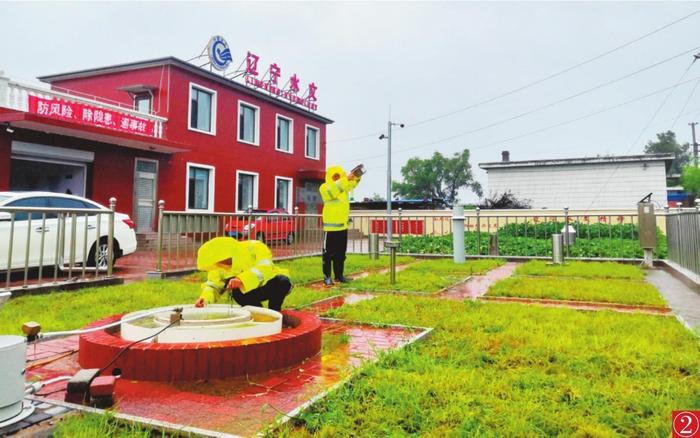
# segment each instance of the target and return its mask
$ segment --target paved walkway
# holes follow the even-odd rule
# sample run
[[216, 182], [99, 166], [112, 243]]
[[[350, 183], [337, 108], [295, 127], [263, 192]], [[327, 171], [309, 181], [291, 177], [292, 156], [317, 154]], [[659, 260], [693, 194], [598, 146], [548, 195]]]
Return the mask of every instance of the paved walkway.
[[467, 298], [475, 299], [484, 295], [488, 290], [492, 284], [501, 279], [511, 276], [518, 264], [513, 262], [509, 262], [497, 268], [491, 270], [482, 275], [474, 275], [468, 281], [461, 283], [449, 288], [436, 296], [440, 298], [445, 298], [462, 301]]
[[646, 279], [647, 281], [656, 287], [663, 296], [675, 314], [681, 318], [690, 328], [700, 327], [700, 294], [689, 287], [666, 271], [659, 269], [649, 270]]

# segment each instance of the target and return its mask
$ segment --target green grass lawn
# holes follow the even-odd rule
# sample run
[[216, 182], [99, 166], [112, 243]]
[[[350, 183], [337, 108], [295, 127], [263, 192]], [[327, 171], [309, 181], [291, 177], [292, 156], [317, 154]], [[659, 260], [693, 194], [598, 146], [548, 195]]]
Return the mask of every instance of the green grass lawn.
[[[301, 284], [323, 280], [322, 265], [321, 257], [317, 256], [315, 257], [306, 257], [288, 260], [284, 260], [276, 263], [278, 266], [289, 269], [292, 281], [296, 284]], [[352, 254], [348, 254], [345, 264], [345, 274], [350, 274], [370, 270], [377, 270], [389, 267], [389, 260], [388, 256], [381, 256], [376, 260], [370, 259], [368, 255]], [[413, 257], [405, 256], [397, 256], [397, 264], [403, 264], [411, 262], [415, 260]]]
[[[300, 285], [323, 280], [321, 256], [313, 256], [294, 259], [283, 260], [275, 263], [276, 265], [289, 270], [291, 279], [294, 284]], [[371, 271], [378, 270], [389, 267], [389, 260], [388, 256], [380, 256], [379, 259], [373, 260], [366, 255], [354, 254], [348, 254], [345, 265], [345, 274], [351, 274], [366, 271]], [[397, 264], [403, 264], [415, 261], [414, 257], [406, 256], [397, 256]], [[190, 275], [186, 278], [202, 281], [205, 277], [205, 273], [199, 272]]]
[[[47, 295], [25, 296], [12, 299], [0, 309], [0, 334], [21, 334], [21, 323], [34, 320], [40, 323], [44, 332], [75, 329], [81, 328], [91, 322], [111, 315], [161, 306], [192, 303], [198, 298], [200, 291], [199, 283], [195, 281], [175, 280], [152, 280], [125, 285], [96, 288], [88, 288], [76, 291], [51, 293]], [[337, 294], [338, 290], [314, 290], [301, 286], [296, 286], [284, 302], [284, 308], [292, 308], [306, 304]]]
[[470, 275], [483, 273], [505, 263], [500, 259], [487, 259], [469, 260], [459, 266], [450, 259], [419, 260], [403, 270], [396, 273], [396, 284], [390, 284], [390, 277], [388, 273], [382, 274], [372, 274], [366, 277], [358, 279], [343, 287], [347, 289], [370, 291], [390, 291], [435, 292], [462, 280]]
[[500, 280], [489, 289], [487, 296], [500, 296], [566, 300], [629, 304], [639, 305], [666, 306], [665, 302], [655, 287], [642, 281], [635, 281], [616, 279], [592, 279], [557, 277], [544, 277], [538, 278], [517, 276]]
[[408, 296], [384, 296], [334, 310], [331, 315], [349, 319], [436, 327], [427, 339], [404, 351], [384, 355], [378, 363], [366, 366], [357, 377], [301, 415], [301, 421], [274, 432], [274, 436], [403, 436], [407, 435], [444, 436], [669, 436], [672, 409], [700, 409], [700, 345], [697, 338], [673, 318], [608, 312], [588, 312], [510, 304], [442, 301]]
[[643, 280], [645, 275], [644, 271], [636, 265], [615, 263], [613, 262], [592, 262], [570, 261], [563, 265], [553, 265], [548, 262], [539, 260], [533, 260], [519, 266], [515, 271], [515, 275], [545, 276], [595, 278], [611, 278]]

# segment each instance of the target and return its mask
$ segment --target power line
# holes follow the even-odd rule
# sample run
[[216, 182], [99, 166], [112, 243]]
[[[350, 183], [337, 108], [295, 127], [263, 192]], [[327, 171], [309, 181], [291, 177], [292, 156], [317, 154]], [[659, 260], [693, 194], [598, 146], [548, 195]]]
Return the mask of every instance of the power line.
[[[557, 105], [612, 84], [616, 83], [648, 70], [694, 51], [700, 47], [696, 47], [685, 51], [660, 61], [614, 79], [581, 91], [557, 100], [501, 120], [476, 128], [443, 138], [407, 148], [397, 149], [395, 152], [418, 149], [424, 147], [451, 140], [488, 129], [529, 115]], [[355, 161], [376, 158], [384, 156], [383, 154], [357, 158], [352, 160], [347, 160], [343, 162]], [[662, 92], [670, 88], [665, 88]], [[674, 87], [680, 84], [676, 84]]]
[[[700, 9], [688, 14], [636, 38], [613, 48], [607, 51], [559, 71], [524, 85], [498, 95], [455, 110], [415, 122], [406, 125], [406, 128], [417, 126], [469, 110], [477, 107], [500, 99], [540, 84], [546, 81], [557, 77], [609, 55], [651, 36], [700, 13]], [[343, 139], [331, 141], [326, 143], [335, 143], [348, 142], [373, 137], [382, 133], [380, 132]]]
[[[668, 93], [654, 112], [649, 120], [639, 133], [628, 149], [625, 152], [625, 154], [629, 153], [637, 144], [646, 131], [651, 125], [658, 114], [665, 105], [677, 87], [683, 83], [692, 81], [700, 78], [694, 78], [688, 81], [682, 82], [688, 72], [694, 63], [694, 59], [684, 71], [674, 86], [670, 89]], [[584, 214], [587, 213], [611, 180], [619, 168], [621, 163], [618, 163], [613, 169], [606, 181], [592, 199]]]
[[[696, 80], [700, 80], [700, 76], [678, 83], [674, 85], [645, 94], [621, 103], [610, 106], [587, 114], [550, 125], [515, 136], [488, 143], [478, 146], [468, 148], [471, 150], [483, 149], [494, 145], [516, 140], [563, 126], [573, 123], [601, 114], [656, 95], [675, 88], [679, 86]], [[350, 160], [340, 162], [340, 163], [355, 162], [359, 160], [384, 157], [382, 155]], [[393, 154], [409, 151], [417, 147], [413, 147], [395, 150]], [[698, 112], [697, 109], [688, 113]]]

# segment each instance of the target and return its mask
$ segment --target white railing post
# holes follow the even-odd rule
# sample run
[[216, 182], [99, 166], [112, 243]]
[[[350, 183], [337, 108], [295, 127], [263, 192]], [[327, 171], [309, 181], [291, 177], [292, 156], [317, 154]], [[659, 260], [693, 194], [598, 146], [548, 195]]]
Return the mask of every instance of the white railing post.
[[6, 77], [3, 71], [0, 71], [0, 107], [9, 107], [9, 77]]
[[456, 205], [454, 207], [452, 219], [453, 241], [453, 257], [454, 263], [461, 264], [465, 263], [465, 243], [464, 224], [465, 220], [464, 211], [464, 207]]

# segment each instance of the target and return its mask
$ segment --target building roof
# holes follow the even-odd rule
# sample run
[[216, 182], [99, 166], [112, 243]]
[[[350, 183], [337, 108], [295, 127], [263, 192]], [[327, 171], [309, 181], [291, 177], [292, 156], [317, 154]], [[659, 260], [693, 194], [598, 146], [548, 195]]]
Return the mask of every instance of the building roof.
[[666, 162], [666, 166], [670, 166], [670, 164], [676, 157], [672, 154], [646, 154], [642, 155], [616, 156], [557, 159], [515, 161], [504, 161], [479, 163], [479, 167], [486, 170], [495, 169], [533, 167], [556, 166], [569, 166], [593, 164], [613, 164], [643, 162], [649, 162], [662, 161]]
[[197, 66], [180, 59], [172, 56], [152, 59], [76, 71], [42, 76], [36, 77], [41, 81], [48, 83], [72, 79], [82, 78], [134, 70], [165, 65], [172, 65], [192, 73], [209, 79], [234, 89], [240, 92], [283, 107], [288, 110], [295, 112], [326, 124], [332, 124], [333, 120], [271, 96], [255, 89], [251, 88], [215, 73], [203, 69]]

